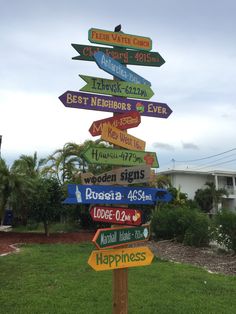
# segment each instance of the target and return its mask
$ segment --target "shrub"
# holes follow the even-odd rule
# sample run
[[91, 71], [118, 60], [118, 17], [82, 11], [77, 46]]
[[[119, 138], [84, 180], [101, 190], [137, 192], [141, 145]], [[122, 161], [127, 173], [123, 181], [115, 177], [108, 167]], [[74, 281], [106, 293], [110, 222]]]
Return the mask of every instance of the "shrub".
[[209, 244], [210, 235], [209, 226], [209, 218], [204, 214], [197, 211], [194, 211], [192, 217], [192, 221], [185, 233], [183, 243], [187, 245], [194, 246], [200, 246]]
[[176, 206], [170, 205], [165, 205], [158, 209], [154, 211], [152, 216], [151, 225], [152, 231], [156, 239], [172, 239], [174, 238], [178, 241], [188, 245], [198, 246], [209, 243], [209, 222], [208, 217], [196, 210], [185, 207]]
[[214, 218], [214, 237], [216, 241], [220, 244], [225, 246], [227, 249], [231, 249], [232, 250], [236, 253], [236, 214], [230, 210], [224, 209], [223, 210], [217, 213]]

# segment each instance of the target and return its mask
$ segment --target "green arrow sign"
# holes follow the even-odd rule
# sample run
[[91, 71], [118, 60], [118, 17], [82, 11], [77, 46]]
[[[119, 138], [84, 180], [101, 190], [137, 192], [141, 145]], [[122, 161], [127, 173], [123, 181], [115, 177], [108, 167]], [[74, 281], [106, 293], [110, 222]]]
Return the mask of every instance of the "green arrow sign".
[[154, 94], [152, 90], [148, 85], [140, 84], [136, 84], [128, 82], [111, 80], [83, 75], [79, 76], [88, 84], [79, 90], [81, 91], [92, 92], [92, 93], [105, 94], [109, 95], [126, 97], [131, 98], [146, 99], [150, 99]]
[[127, 244], [146, 241], [149, 239], [150, 234], [150, 230], [149, 225], [145, 225], [138, 227], [108, 228], [102, 229], [98, 229], [92, 241], [99, 249], [115, 247]]
[[156, 154], [155, 152], [151, 152], [137, 151], [118, 149], [111, 148], [91, 147], [87, 147], [82, 153], [83, 156], [88, 163], [97, 164], [102, 164], [117, 165], [126, 166], [147, 165], [153, 168], [158, 168], [159, 166]]
[[79, 53], [79, 56], [73, 57], [72, 60], [96, 61], [93, 56], [96, 52], [100, 51], [104, 52], [108, 56], [109, 56], [123, 64], [137, 65], [146, 66], [152, 66], [159, 67], [163, 65], [165, 61], [158, 52], [138, 51], [131, 50], [127, 50], [123, 48], [112, 48], [96, 46], [87, 45], [71, 44], [74, 49]]

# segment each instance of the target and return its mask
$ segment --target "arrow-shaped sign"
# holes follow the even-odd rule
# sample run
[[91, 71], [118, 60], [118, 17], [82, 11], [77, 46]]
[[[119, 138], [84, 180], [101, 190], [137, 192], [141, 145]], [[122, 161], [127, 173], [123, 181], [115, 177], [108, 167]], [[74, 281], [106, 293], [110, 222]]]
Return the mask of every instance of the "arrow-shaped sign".
[[93, 237], [92, 242], [96, 245], [98, 249], [109, 248], [120, 246], [127, 244], [135, 243], [139, 242], [148, 241], [148, 240], [150, 236], [150, 229], [149, 225], [142, 225], [144, 226], [136, 227], [128, 227], [108, 228], [98, 229], [95, 234], [94, 239]]
[[150, 38], [146, 37], [128, 34], [117, 32], [113, 32], [100, 29], [92, 28], [89, 31], [88, 38], [90, 42], [103, 44], [108, 45], [123, 47], [131, 48], [134, 49], [147, 50], [151, 50], [152, 48], [152, 42]]
[[138, 226], [142, 224], [142, 211], [141, 211], [137, 209], [132, 209], [120, 207], [121, 208], [113, 207], [108, 207], [96, 205], [95, 206], [91, 206], [90, 210], [90, 214], [93, 220], [93, 221], [111, 223], [116, 224], [129, 225], [133, 225]]
[[72, 184], [68, 184], [68, 198], [62, 203], [67, 204], [95, 204], [99, 203], [104, 204], [143, 204], [145, 205], [152, 204], [152, 205], [159, 201], [167, 202], [171, 200], [171, 195], [167, 190], [163, 189], [140, 187], [132, 187], [110, 186], [82, 185]]
[[90, 92], [94, 93], [126, 97], [131, 98], [146, 99], [150, 99], [154, 94], [152, 90], [148, 85], [142, 84], [136, 84], [122, 81], [118, 81], [100, 78], [82, 75], [79, 76], [88, 84], [84, 86], [84, 87], [79, 90], [81, 91]]
[[127, 113], [133, 111], [137, 111], [143, 116], [149, 116], [159, 118], [168, 118], [172, 111], [167, 104], [163, 103], [144, 101], [142, 100], [128, 99], [120, 97], [113, 97], [109, 96], [72, 91], [67, 91], [59, 97], [60, 101], [67, 107], [82, 109], [103, 111], [110, 112]]
[[151, 170], [149, 166], [135, 166], [131, 167], [127, 167], [117, 168], [112, 170], [95, 176], [91, 173], [81, 173], [81, 176], [82, 184], [91, 185], [91, 184], [102, 185], [109, 185], [116, 184], [123, 185], [130, 184], [145, 183], [149, 181], [150, 179], [151, 174]]
[[105, 53], [106, 55], [111, 57], [119, 62], [123, 64], [137, 65], [146, 66], [152, 66], [159, 67], [165, 63], [165, 61], [158, 52], [138, 51], [121, 49], [117, 48], [111, 48], [95, 46], [87, 45], [80, 45], [71, 43], [72, 46], [80, 55], [72, 58], [74, 60], [95, 61], [93, 56], [95, 52], [101, 51]]
[[93, 251], [88, 259], [88, 263], [94, 270], [99, 271], [116, 269], [121, 268], [133, 267], [149, 265], [152, 261], [154, 257], [153, 253], [151, 251], [148, 247], [134, 247], [132, 248], [126, 248], [98, 250]]
[[104, 141], [107, 141], [112, 144], [131, 150], [134, 150], [145, 151], [146, 142], [133, 136], [127, 133], [112, 126], [105, 124], [103, 127], [101, 137]]
[[111, 58], [102, 52], [100, 51], [94, 54], [94, 57], [97, 64], [101, 69], [114, 76], [124, 81], [125, 81], [138, 84], [145, 84], [151, 87], [151, 83], [147, 80], [137, 74], [124, 66], [117, 61]]
[[111, 148], [107, 148], [92, 146], [94, 147], [88, 146], [82, 153], [82, 155], [88, 163], [95, 164], [106, 164], [113, 165], [128, 166], [147, 165], [153, 168], [158, 168], [159, 166], [156, 154], [155, 152], [150, 152], [136, 151], [117, 149]]
[[140, 115], [138, 111], [132, 111], [128, 113], [118, 114], [117, 114], [112, 117], [95, 121], [92, 124], [89, 129], [90, 134], [93, 136], [101, 135], [103, 125], [108, 124], [117, 128], [121, 130], [124, 130], [136, 127], [140, 124], [141, 120], [141, 119]]

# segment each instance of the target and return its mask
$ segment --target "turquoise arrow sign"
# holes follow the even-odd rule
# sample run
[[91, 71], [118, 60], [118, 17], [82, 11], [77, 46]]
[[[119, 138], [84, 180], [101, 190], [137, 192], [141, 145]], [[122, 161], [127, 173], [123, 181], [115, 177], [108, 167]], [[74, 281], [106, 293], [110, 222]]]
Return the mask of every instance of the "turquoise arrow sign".
[[151, 86], [151, 83], [145, 79], [129, 69], [124, 66], [117, 61], [111, 58], [102, 52], [100, 51], [94, 54], [94, 57], [97, 64], [101, 69], [118, 78], [124, 81], [125, 81], [138, 84], [145, 84]]
[[83, 75], [79, 76], [87, 83], [84, 87], [79, 90], [81, 91], [90, 92], [94, 93], [126, 97], [131, 98], [146, 99], [150, 99], [154, 94], [152, 90], [148, 85], [140, 84], [136, 84], [128, 82], [111, 80]]

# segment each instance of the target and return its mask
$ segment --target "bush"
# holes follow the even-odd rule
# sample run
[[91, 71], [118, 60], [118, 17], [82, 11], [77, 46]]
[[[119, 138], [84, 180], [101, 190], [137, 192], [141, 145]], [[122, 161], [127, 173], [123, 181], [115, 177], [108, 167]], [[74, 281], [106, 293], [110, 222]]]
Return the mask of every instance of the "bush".
[[214, 218], [214, 238], [219, 244], [224, 245], [227, 249], [231, 249], [232, 250], [236, 253], [236, 214], [233, 212], [229, 210], [223, 209], [223, 210], [217, 213]]
[[185, 233], [183, 243], [187, 245], [194, 246], [200, 246], [209, 244], [210, 235], [209, 228], [209, 218], [204, 214], [197, 211], [194, 211], [192, 217], [192, 221], [190, 225], [187, 229]]
[[175, 238], [179, 242], [183, 242], [184, 244], [197, 246], [209, 243], [209, 222], [208, 217], [196, 210], [185, 207], [174, 206], [169, 205], [165, 205], [160, 208], [154, 211], [152, 217], [151, 225], [152, 231], [156, 239], [171, 239]]

